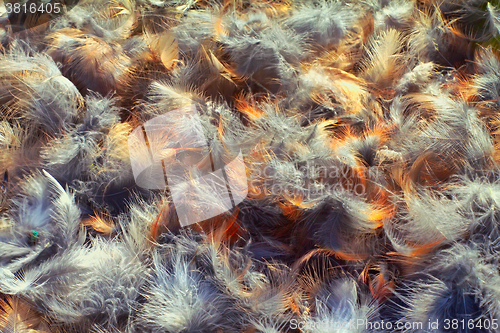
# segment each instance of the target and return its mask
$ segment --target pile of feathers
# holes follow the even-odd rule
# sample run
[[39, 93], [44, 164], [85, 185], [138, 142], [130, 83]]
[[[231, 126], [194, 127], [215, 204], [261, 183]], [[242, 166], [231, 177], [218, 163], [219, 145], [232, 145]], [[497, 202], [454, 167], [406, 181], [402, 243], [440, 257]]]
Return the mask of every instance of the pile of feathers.
[[[61, 13], [9, 13], [13, 1], [0, 2], [0, 332], [53, 332], [180, 332], [499, 332], [500, 312], [500, 114], [500, 0], [80, 0], [61, 0]], [[215, 143], [210, 149], [224, 157], [242, 153], [248, 187], [246, 199], [221, 215], [182, 227], [169, 188], [144, 189], [135, 182], [129, 147], [129, 134], [149, 120], [195, 104], [203, 133]], [[187, 202], [193, 211], [202, 209], [199, 198], [210, 199], [214, 194], [200, 189], [198, 199]], [[175, 125], [182, 131], [194, 125], [187, 120]]]

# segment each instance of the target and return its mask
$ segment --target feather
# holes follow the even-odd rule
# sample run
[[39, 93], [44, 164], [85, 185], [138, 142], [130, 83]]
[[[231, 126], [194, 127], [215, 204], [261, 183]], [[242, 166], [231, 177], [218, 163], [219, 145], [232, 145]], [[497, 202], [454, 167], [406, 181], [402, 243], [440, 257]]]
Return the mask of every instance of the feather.
[[499, 34], [500, 30], [500, 10], [492, 5], [489, 1], [486, 5], [487, 11], [487, 25], [489, 28], [493, 36], [497, 36]]
[[7, 192], [8, 180], [8, 170], [6, 170], [4, 174], [1, 187], [0, 187], [3, 191], [3, 193], [6, 193]]
[[284, 22], [298, 34], [307, 40], [308, 43], [313, 43], [318, 46], [326, 49], [337, 46], [340, 42], [347, 34], [348, 30], [354, 26], [358, 18], [356, 11], [346, 6], [340, 1], [313, 1], [300, 4], [294, 7], [291, 14]]
[[399, 79], [403, 72], [404, 59], [401, 53], [403, 42], [403, 37], [395, 28], [382, 32], [370, 39], [367, 49], [367, 57], [362, 61], [363, 75], [368, 81], [372, 82], [377, 89], [382, 89], [390, 87], [395, 80]]
[[[18, 250], [9, 252], [1, 251], [1, 261], [14, 271], [43, 260], [54, 255], [58, 248], [62, 251], [76, 244], [81, 244], [85, 235], [79, 232], [80, 212], [74, 201], [74, 196], [63, 188], [52, 176], [44, 171], [44, 176], [36, 174], [26, 178], [21, 186], [23, 193], [12, 200], [15, 208], [12, 213], [12, 218], [16, 223], [10, 228], [10, 232], [0, 239], [2, 244], [18, 246]], [[37, 273], [32, 271], [31, 277], [36, 280]]]
[[[128, 187], [133, 179], [131, 171], [127, 140], [131, 130], [130, 125], [126, 123], [120, 123], [118, 118], [120, 109], [115, 106], [116, 99], [106, 98], [90, 94], [85, 98], [86, 106], [86, 111], [81, 120], [72, 130], [67, 132], [63, 137], [52, 140], [47, 146], [42, 149], [41, 155], [44, 159], [45, 169], [56, 172], [67, 182], [76, 181], [86, 181], [101, 184], [91, 192], [84, 188], [78, 188], [79, 192], [89, 196], [92, 201], [97, 202], [96, 198], [100, 196], [104, 199], [106, 195], [115, 192], [123, 191], [123, 186]], [[118, 191], [117, 187], [121, 187]]]
[[[262, 91], [274, 94], [281, 89], [285, 89], [290, 84], [294, 70], [292, 66], [297, 66], [299, 62], [305, 55], [304, 49], [299, 35], [293, 33], [272, 22], [264, 15], [260, 13], [254, 13], [247, 18], [235, 16], [228, 17], [227, 29], [229, 34], [220, 38], [220, 42], [224, 45], [232, 62], [237, 64], [235, 71], [237, 75], [248, 79], [248, 83], [253, 91]], [[282, 84], [277, 84], [278, 79]]]
[[160, 81], [156, 81], [151, 83], [148, 96], [151, 102], [147, 104], [146, 109], [143, 113], [156, 115], [161, 114], [168, 110], [176, 109], [196, 103], [200, 101], [199, 95], [188, 87], [173, 83]]
[[421, 256], [433, 251], [437, 247], [447, 243], [451, 243], [465, 237], [469, 223], [460, 213], [458, 205], [456, 201], [450, 200], [438, 193], [433, 193], [429, 191], [421, 191], [414, 194], [406, 194], [404, 198], [404, 206], [399, 205], [400, 209], [397, 215], [392, 219], [384, 223], [384, 231], [395, 249], [400, 253], [407, 256]]
[[467, 1], [456, 1], [458, 2], [446, 4], [443, 8], [443, 12], [448, 13], [452, 13], [458, 16], [457, 21], [463, 30], [467, 32], [471, 39], [479, 42], [483, 42], [494, 39], [498, 36], [500, 24], [499, 23], [500, 14], [495, 2], [477, 1], [465, 2]]
[[230, 100], [232, 95], [237, 91], [237, 85], [233, 80], [234, 74], [224, 65], [218, 59], [211, 50], [207, 50], [202, 44], [196, 58], [192, 61], [186, 62], [186, 64], [173, 73], [173, 78], [174, 82], [178, 82], [185, 86], [192, 86], [205, 95], [215, 100]]
[[41, 315], [32, 309], [29, 305], [18, 298], [9, 298], [5, 301], [0, 299], [0, 308], [4, 311], [0, 316], [0, 329], [6, 333], [49, 333], [51, 332]]
[[[302, 74], [299, 80], [299, 84], [303, 92], [307, 92], [309, 101], [305, 100], [303, 104], [314, 102], [324, 107], [332, 110], [339, 109], [338, 115], [342, 113], [358, 113], [363, 109], [367, 100], [367, 88], [365, 82], [352, 74], [335, 68], [324, 68], [317, 66], [313, 66]], [[301, 103], [299, 100], [292, 100], [293, 104]], [[302, 106], [299, 104], [298, 107]]]
[[393, 0], [388, 2], [373, 1], [369, 3], [371, 8], [372, 6], [375, 11], [374, 17], [375, 23], [375, 30], [378, 31], [386, 30], [392, 28], [400, 29], [402, 30], [407, 29], [412, 26], [415, 14], [416, 7], [414, 1], [409, 1]]
[[61, 71], [64, 76], [71, 80], [83, 95], [86, 95], [89, 91], [93, 91], [105, 96], [116, 89], [116, 83], [119, 77], [126, 71], [126, 67], [130, 64], [130, 60], [122, 51], [122, 46], [114, 42], [107, 42], [101, 38], [87, 34], [80, 30], [72, 28], [68, 28], [59, 30], [48, 35], [45, 39], [50, 46], [47, 52], [55, 61], [63, 64]]
[[472, 58], [472, 45], [465, 35], [456, 28], [452, 21], [448, 22], [441, 11], [437, 8], [429, 8], [419, 12], [416, 16], [416, 21], [408, 40], [408, 44], [410, 53], [418, 57], [420, 61], [430, 61], [445, 66], [459, 66]]
[[146, 34], [146, 39], [147, 39], [151, 49], [159, 55], [161, 61], [167, 70], [171, 70], [179, 58], [178, 44], [173, 33], [167, 30], [156, 36], [154, 35]]
[[[24, 275], [16, 284], [22, 286], [18, 292], [31, 300], [40, 312], [64, 325], [79, 324], [84, 328], [89, 328], [92, 321], [111, 327], [122, 325], [132, 309], [136, 308], [140, 290], [149, 271], [140, 262], [136, 253], [122, 243], [93, 239], [90, 248], [84, 248], [80, 246], [74, 246], [35, 267], [26, 270]], [[5, 278], [2, 287], [4, 291], [11, 292], [3, 286], [10, 280]], [[68, 285], [69, 280], [74, 283]], [[14, 281], [15, 277], [9, 277]]]
[[485, 175], [476, 177], [464, 176], [456, 176], [446, 189], [445, 193], [453, 196], [457, 202], [457, 212], [469, 219], [468, 228], [469, 236], [472, 241], [484, 242], [485, 238], [492, 239], [496, 239], [500, 231], [498, 225], [499, 216], [497, 216], [498, 194], [500, 189], [495, 178], [496, 171], [491, 171]]
[[[325, 285], [314, 300], [315, 312], [309, 316], [307, 312], [302, 318], [302, 324], [305, 328], [305, 332], [331, 332], [332, 328], [336, 330], [341, 330], [350, 327], [357, 331], [375, 332], [375, 329], [370, 327], [369, 323], [375, 323], [378, 318], [377, 308], [374, 303], [370, 298], [363, 295], [359, 288], [354, 280], [347, 278], [340, 278]], [[357, 326], [358, 320], [368, 324], [361, 327]], [[362, 301], [357, 301], [359, 297]]]
[[48, 178], [39, 176], [33, 176], [26, 179], [22, 187], [24, 193], [18, 198], [14, 199], [14, 203], [17, 207], [17, 217], [16, 222], [20, 225], [25, 225], [29, 229], [38, 229], [45, 226], [49, 222], [51, 213], [51, 201], [50, 190], [48, 182]]
[[431, 62], [421, 63], [416, 66], [410, 71], [404, 74], [396, 85], [396, 90], [401, 94], [405, 94], [420, 91], [424, 87], [429, 84], [432, 80], [435, 68], [435, 64]]
[[363, 258], [369, 256], [371, 251], [377, 251], [374, 245], [375, 235], [375, 230], [381, 226], [378, 220], [372, 220], [371, 210], [376, 208], [354, 197], [347, 197], [341, 192], [336, 193], [332, 193], [316, 205], [304, 211], [302, 219], [309, 236], [322, 246], [340, 253], [345, 253], [354, 257]]
[[107, 219], [103, 216], [100, 216], [97, 212], [95, 216], [91, 216], [87, 219], [82, 221], [83, 225], [91, 227], [94, 230], [105, 235], [110, 235], [114, 232], [115, 226], [112, 220]]
[[[189, 268], [189, 262], [181, 261], [177, 257], [168, 267], [163, 263], [157, 253], [153, 258], [155, 273], [154, 280], [147, 292], [148, 301], [141, 309], [139, 315], [138, 326], [149, 331], [165, 330], [170, 331], [203, 332], [208, 332], [218, 329], [229, 329], [237, 324], [237, 318], [226, 316], [233, 312], [228, 298], [223, 296], [212, 282], [203, 279], [199, 273]], [[221, 307], [226, 308], [226, 315], [216, 314]]]
[[500, 68], [500, 61], [497, 55], [490, 46], [490, 48], [480, 48], [476, 50], [475, 58], [476, 60], [476, 73], [473, 79], [472, 85], [476, 92], [476, 94], [480, 101], [483, 101], [486, 106], [491, 107], [495, 107], [499, 105], [500, 87], [498, 84], [498, 71]]
[[185, 19], [180, 22], [179, 24], [172, 28], [172, 30], [178, 43], [179, 53], [189, 59], [193, 58], [198, 52], [202, 44], [207, 40], [214, 36], [215, 32], [213, 24], [213, 13], [206, 10], [196, 10], [194, 11], [187, 11]]
[[70, 81], [63, 77], [55, 62], [45, 54], [36, 54], [31, 55], [20, 47], [13, 47], [10, 52], [0, 55], [0, 75], [2, 83], [0, 85], [0, 100], [2, 104], [2, 109], [7, 119], [20, 119], [30, 133], [51, 134], [57, 134], [68, 128], [70, 123], [77, 117], [82, 100], [81, 95]]
[[[434, 266], [428, 270], [431, 275], [413, 282], [409, 281], [406, 286], [409, 290], [408, 296], [401, 296], [406, 306], [403, 320], [412, 322], [416, 321], [441, 320], [448, 318], [455, 318], [459, 320], [473, 316], [479, 318], [489, 319], [498, 318], [498, 302], [494, 298], [498, 291], [493, 287], [499, 278], [498, 274], [487, 261], [477, 250], [461, 244], [456, 244], [448, 250], [444, 250], [433, 258]], [[467, 332], [468, 328], [458, 328], [458, 332]]]

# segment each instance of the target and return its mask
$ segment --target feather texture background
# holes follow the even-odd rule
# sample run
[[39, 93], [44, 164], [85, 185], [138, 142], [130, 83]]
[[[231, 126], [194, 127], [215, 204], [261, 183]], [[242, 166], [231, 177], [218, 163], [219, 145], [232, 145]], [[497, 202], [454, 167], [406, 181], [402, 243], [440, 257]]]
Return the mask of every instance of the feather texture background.
[[[303, 0], [83, 0], [67, 3], [60, 16], [8, 15], [9, 1], [0, 1], [0, 332], [246, 332], [499, 332], [500, 318], [500, 192], [499, 177], [500, 145], [500, 5], [499, 1]], [[149, 121], [194, 105], [200, 122], [182, 117], [158, 137], [198, 130], [205, 136], [210, 157], [201, 155], [199, 147], [170, 147], [164, 152], [163, 170], [186, 167], [189, 183], [149, 191], [136, 185], [129, 136]], [[176, 208], [178, 196], [188, 200], [193, 214], [202, 213], [217, 194], [205, 187], [194, 187], [197, 179], [229, 164], [237, 156], [243, 157], [248, 191], [243, 201], [206, 220], [183, 227]], [[225, 169], [224, 177], [235, 178], [235, 170]]]

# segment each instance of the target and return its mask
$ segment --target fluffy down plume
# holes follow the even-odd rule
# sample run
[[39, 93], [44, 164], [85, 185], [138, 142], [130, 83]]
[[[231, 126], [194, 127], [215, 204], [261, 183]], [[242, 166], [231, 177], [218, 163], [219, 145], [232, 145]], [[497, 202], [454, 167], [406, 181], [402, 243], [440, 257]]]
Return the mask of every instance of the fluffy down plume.
[[[401, 296], [404, 306], [401, 310], [404, 315], [403, 320], [410, 322], [420, 322], [437, 321], [444, 324], [438, 328], [443, 330], [446, 317], [460, 320], [474, 317], [476, 322], [498, 320], [499, 315], [498, 290], [495, 286], [500, 277], [497, 271], [488, 261], [488, 257], [483, 257], [479, 250], [462, 245], [456, 245], [433, 258], [435, 265], [427, 271], [428, 275], [410, 283], [405, 287], [401, 288]], [[472, 328], [482, 332], [496, 332], [490, 327]], [[470, 332], [470, 327], [457, 327], [458, 332]], [[418, 330], [407, 330], [413, 332]]]
[[65, 130], [77, 117], [82, 101], [82, 97], [74, 85], [65, 77], [61, 73], [56, 63], [45, 54], [37, 53], [30, 49], [25, 51], [20, 45], [13, 45], [9, 51], [1, 55], [0, 65], [1, 89], [0, 99], [2, 106], [2, 114], [5, 120], [18, 119], [26, 129], [32, 132], [38, 130], [38, 136], [45, 132], [50, 135], [58, 134]]
[[[378, 317], [376, 301], [371, 300], [370, 296], [364, 294], [359, 289], [356, 282], [351, 278], [343, 277], [324, 284], [315, 297], [315, 310], [313, 314], [307, 314], [302, 318], [304, 321], [304, 332], [341, 332], [347, 329], [352, 332], [376, 332], [377, 322], [380, 326], [380, 320]], [[362, 322], [365, 324], [357, 325]]]
[[296, 33], [300, 35], [309, 43], [325, 48], [333, 47], [337, 46], [342, 38], [346, 35], [348, 30], [352, 28], [358, 18], [355, 10], [351, 6], [347, 6], [340, 1], [312, 1], [299, 4], [294, 9], [290, 17], [286, 20], [286, 24], [290, 26]]

